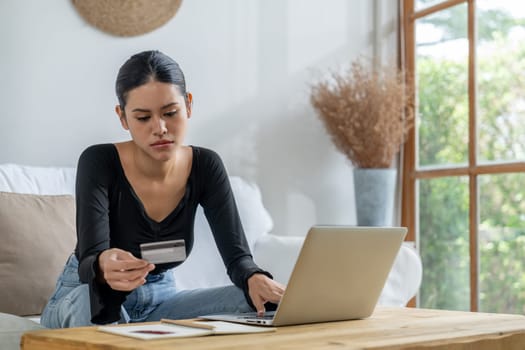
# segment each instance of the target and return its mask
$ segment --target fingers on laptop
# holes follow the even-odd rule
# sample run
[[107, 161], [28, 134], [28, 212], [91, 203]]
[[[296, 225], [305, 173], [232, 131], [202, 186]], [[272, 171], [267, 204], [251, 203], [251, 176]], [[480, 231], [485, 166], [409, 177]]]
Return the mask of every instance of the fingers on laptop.
[[281, 299], [284, 292], [285, 286], [269, 278], [265, 275], [261, 274], [255, 274], [248, 279], [249, 293], [253, 303], [259, 315], [263, 315], [265, 311], [264, 304], [267, 302], [278, 303]]

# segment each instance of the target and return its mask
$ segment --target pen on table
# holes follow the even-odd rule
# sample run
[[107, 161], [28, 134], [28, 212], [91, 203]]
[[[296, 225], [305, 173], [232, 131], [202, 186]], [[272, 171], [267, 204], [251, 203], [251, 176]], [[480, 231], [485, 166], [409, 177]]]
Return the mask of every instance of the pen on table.
[[163, 323], [171, 324], [189, 327], [205, 329], [209, 330], [213, 330], [215, 327], [212, 325], [201, 323], [196, 322], [193, 320], [179, 320], [165, 319], [161, 319], [160, 322]]

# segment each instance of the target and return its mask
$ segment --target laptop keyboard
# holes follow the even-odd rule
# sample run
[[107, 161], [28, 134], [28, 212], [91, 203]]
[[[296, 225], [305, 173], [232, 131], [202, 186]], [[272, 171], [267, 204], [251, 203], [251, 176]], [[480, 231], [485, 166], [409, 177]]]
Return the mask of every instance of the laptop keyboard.
[[243, 314], [240, 318], [245, 319], [254, 319], [271, 320], [274, 318], [275, 312], [264, 312], [266, 313], [262, 316], [258, 316], [257, 313], [254, 312], [254, 313]]

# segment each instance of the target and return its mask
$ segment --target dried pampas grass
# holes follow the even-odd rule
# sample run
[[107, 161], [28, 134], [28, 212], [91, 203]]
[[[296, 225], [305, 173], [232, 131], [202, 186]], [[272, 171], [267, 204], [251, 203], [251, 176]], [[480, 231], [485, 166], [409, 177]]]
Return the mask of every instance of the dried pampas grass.
[[364, 168], [387, 168], [391, 166], [394, 158], [405, 141], [407, 133], [413, 125], [414, 117], [413, 92], [409, 85], [405, 84], [405, 76], [396, 68], [384, 67], [370, 68], [371, 64], [366, 64], [361, 60], [357, 60], [346, 70], [342, 72], [332, 72], [328, 78], [317, 83], [312, 86], [310, 99], [314, 108], [323, 122], [336, 147], [357, 167]]

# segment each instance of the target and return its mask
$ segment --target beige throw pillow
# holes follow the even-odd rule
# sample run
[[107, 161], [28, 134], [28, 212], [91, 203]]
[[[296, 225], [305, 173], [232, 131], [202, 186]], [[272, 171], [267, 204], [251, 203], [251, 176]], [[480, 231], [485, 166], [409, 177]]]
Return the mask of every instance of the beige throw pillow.
[[8, 313], [22, 316], [40, 314], [55, 288], [56, 279], [62, 270], [67, 258], [74, 250], [76, 241], [75, 226], [75, 203], [72, 195], [40, 195], [0, 192], [0, 279], [2, 287], [0, 289], [0, 312]]

